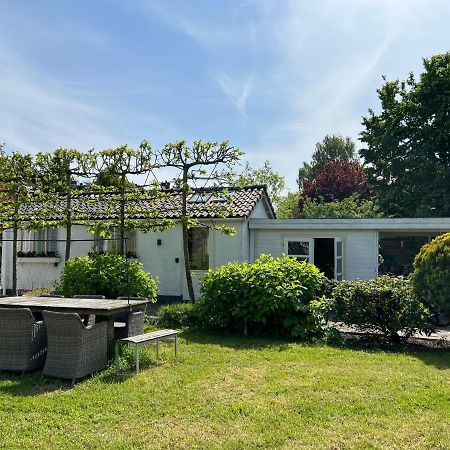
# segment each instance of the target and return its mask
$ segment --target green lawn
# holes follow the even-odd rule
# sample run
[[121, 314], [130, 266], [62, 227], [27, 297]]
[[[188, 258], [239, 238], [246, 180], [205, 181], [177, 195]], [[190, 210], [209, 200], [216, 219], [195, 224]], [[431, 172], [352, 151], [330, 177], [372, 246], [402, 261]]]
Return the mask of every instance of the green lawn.
[[315, 448], [338, 449], [351, 448], [450, 449], [450, 352], [445, 350], [411, 349], [402, 353], [377, 350], [347, 349], [323, 345], [306, 345], [273, 340], [222, 336], [198, 332], [185, 332], [180, 344], [181, 356], [175, 362], [172, 343], [163, 344], [162, 355], [166, 362], [156, 362], [152, 347], [143, 356], [144, 369], [138, 376], [116, 378], [110, 370], [92, 378], [80, 382], [71, 390], [65, 382], [47, 378], [41, 381], [39, 373], [22, 376], [0, 373], [0, 448], [164, 448]]

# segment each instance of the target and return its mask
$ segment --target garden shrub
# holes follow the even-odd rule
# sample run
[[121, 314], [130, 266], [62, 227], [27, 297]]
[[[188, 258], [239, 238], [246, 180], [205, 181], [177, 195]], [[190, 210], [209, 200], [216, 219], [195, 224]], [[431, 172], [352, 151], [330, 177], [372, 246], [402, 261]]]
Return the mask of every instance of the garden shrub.
[[63, 271], [60, 281], [55, 286], [56, 291], [67, 297], [72, 297], [73, 295], [90, 294], [103, 295], [107, 298], [114, 298], [125, 295], [140, 297], [147, 297], [151, 302], [156, 302], [157, 288], [156, 283], [150, 275], [143, 269], [143, 265], [139, 262], [127, 262], [124, 256], [111, 253], [103, 254], [92, 254], [68, 260], [65, 265]]
[[313, 265], [306, 262], [300, 262], [291, 257], [274, 258], [268, 255], [262, 255], [254, 263], [234, 262], [207, 272], [201, 280], [201, 297], [198, 304], [199, 317], [204, 325], [235, 330], [243, 330], [250, 333], [272, 332], [305, 338], [321, 333], [323, 318], [318, 302], [314, 302], [320, 295], [324, 275]]
[[174, 328], [192, 326], [197, 324], [197, 304], [191, 303], [177, 303], [165, 305], [160, 308], [157, 313], [158, 323], [160, 325]]
[[414, 263], [414, 270], [411, 276], [411, 281], [415, 294], [433, 308], [435, 305], [443, 313], [450, 314], [450, 232], [437, 237], [429, 243], [424, 245], [415, 258]]
[[[394, 342], [411, 337], [415, 332], [420, 331], [427, 333], [430, 331], [429, 310], [413, 295], [412, 288], [408, 280], [401, 277], [391, 277], [386, 275], [370, 281], [350, 280], [342, 281], [335, 288], [333, 294], [334, 305], [338, 318], [347, 325], [352, 325], [363, 331], [372, 332], [380, 332], [389, 340]], [[398, 331], [402, 331], [401, 336]]]

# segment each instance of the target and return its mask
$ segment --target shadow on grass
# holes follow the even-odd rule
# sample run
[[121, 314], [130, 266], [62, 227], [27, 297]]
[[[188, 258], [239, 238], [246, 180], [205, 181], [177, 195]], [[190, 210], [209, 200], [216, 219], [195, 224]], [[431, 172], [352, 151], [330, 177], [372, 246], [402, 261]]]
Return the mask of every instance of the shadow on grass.
[[399, 344], [391, 344], [379, 339], [373, 337], [343, 338], [338, 337], [332, 340], [324, 341], [317, 340], [313, 341], [304, 341], [292, 338], [288, 338], [284, 339], [278, 336], [247, 336], [217, 331], [196, 329], [184, 329], [180, 336], [187, 341], [202, 344], [211, 344], [238, 350], [262, 350], [271, 349], [281, 351], [287, 350], [291, 344], [296, 344], [314, 346], [326, 345], [334, 348], [343, 350], [348, 349], [367, 352], [383, 352], [387, 353], [408, 355], [419, 359], [428, 365], [431, 365], [441, 370], [450, 369], [450, 348], [436, 348], [428, 347], [419, 342]]
[[0, 392], [8, 395], [21, 396], [25, 397], [30, 396], [36, 396], [59, 390], [66, 391], [72, 389], [72, 387], [69, 380], [62, 380], [54, 378], [42, 377], [42, 371], [38, 371], [27, 373], [23, 375], [19, 373], [3, 371], [0, 374]]
[[433, 366], [440, 370], [445, 370], [450, 369], [450, 348], [431, 347], [424, 344], [424, 342], [418, 341], [403, 343], [399, 343], [393, 344], [372, 336], [363, 336], [346, 336], [333, 342], [328, 343], [329, 346], [339, 349], [348, 349], [367, 352], [381, 352], [386, 353], [407, 355], [419, 359], [428, 365]]
[[283, 338], [276, 335], [272, 335], [254, 336], [256, 335], [246, 336], [243, 334], [212, 330], [205, 330], [196, 328], [184, 329], [180, 336], [188, 342], [203, 344], [211, 344], [238, 350], [255, 350], [276, 349], [280, 351], [287, 350], [289, 345], [293, 343], [300, 343], [300, 341], [292, 338]]

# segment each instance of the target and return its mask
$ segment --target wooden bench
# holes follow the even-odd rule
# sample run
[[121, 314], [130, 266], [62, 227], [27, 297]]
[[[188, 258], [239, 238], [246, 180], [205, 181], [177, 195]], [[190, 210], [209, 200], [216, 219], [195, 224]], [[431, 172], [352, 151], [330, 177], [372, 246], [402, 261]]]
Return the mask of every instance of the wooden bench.
[[120, 373], [119, 372], [119, 344], [125, 343], [132, 344], [136, 345], [136, 374], [140, 373], [139, 372], [139, 349], [141, 345], [145, 345], [149, 343], [156, 342], [157, 356], [159, 359], [159, 343], [161, 340], [174, 337], [175, 339], [175, 356], [177, 356], [178, 348], [178, 331], [171, 329], [166, 329], [164, 330], [160, 330], [149, 333], [134, 336], [122, 339], [116, 341], [115, 346], [115, 358], [116, 374]]

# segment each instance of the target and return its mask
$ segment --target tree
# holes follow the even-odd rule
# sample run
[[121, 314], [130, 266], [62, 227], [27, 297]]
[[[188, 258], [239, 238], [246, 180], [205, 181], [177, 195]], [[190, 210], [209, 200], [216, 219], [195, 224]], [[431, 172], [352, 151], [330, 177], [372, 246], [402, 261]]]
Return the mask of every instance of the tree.
[[344, 137], [339, 134], [335, 134], [331, 135], [326, 135], [321, 142], [316, 143], [314, 152], [313, 153], [311, 163], [304, 162], [302, 167], [299, 169], [297, 182], [300, 190], [302, 189], [305, 182], [308, 181], [312, 181], [315, 177], [317, 172], [325, 162], [330, 160], [335, 161], [356, 161], [357, 159], [356, 145], [352, 139], [348, 137]]
[[[99, 154], [97, 160], [97, 174], [107, 174], [106, 178], [100, 175], [100, 179], [106, 186], [96, 183], [91, 186], [93, 190], [98, 192], [98, 199], [102, 201], [105, 208], [104, 213], [109, 216], [109, 220], [96, 223], [91, 229], [96, 231], [104, 237], [110, 236], [110, 228], [116, 226], [119, 230], [119, 254], [126, 255], [125, 240], [125, 230], [138, 229], [142, 231], [156, 230], [161, 231], [174, 225], [173, 221], [162, 217], [158, 217], [157, 209], [150, 207], [157, 205], [165, 195], [155, 181], [149, 186], [141, 186], [128, 180], [129, 175], [135, 176], [152, 173], [156, 166], [156, 158], [149, 143], [145, 141], [137, 151], [125, 145], [112, 149], [103, 150]], [[112, 181], [112, 185], [108, 184], [107, 180]]]
[[281, 193], [285, 187], [285, 178], [275, 171], [271, 166], [270, 162], [266, 160], [262, 168], [258, 169], [253, 169], [247, 161], [241, 173], [237, 176], [233, 182], [233, 185], [241, 187], [257, 184], [264, 184], [267, 186], [268, 194], [272, 200], [276, 207], [278, 207], [278, 203], [281, 199]]
[[276, 215], [278, 219], [284, 219], [295, 218], [297, 215], [297, 211], [298, 205], [300, 198], [300, 194], [296, 192], [289, 192], [284, 196], [280, 196], [278, 202], [276, 211]]
[[376, 202], [371, 199], [361, 199], [358, 194], [354, 194], [340, 201], [325, 202], [322, 200], [310, 199], [308, 198], [304, 201], [303, 206], [302, 217], [306, 219], [317, 219], [321, 218], [325, 219], [356, 218], [369, 218], [384, 217]]
[[[197, 226], [207, 226], [191, 216], [187, 203], [188, 194], [192, 192], [192, 187], [189, 183], [197, 184], [202, 181], [206, 184], [220, 185], [225, 181], [230, 182], [233, 176], [232, 167], [240, 159], [242, 152], [238, 149], [229, 145], [228, 141], [219, 142], [207, 142], [198, 140], [194, 142], [192, 146], [188, 146], [184, 140], [165, 145], [163, 149], [158, 152], [159, 167], [177, 168], [181, 174], [175, 178], [175, 184], [180, 186], [182, 201], [181, 221], [182, 227], [183, 249], [184, 262], [186, 279], [190, 300], [194, 303], [195, 297], [192, 280], [188, 240], [188, 229]], [[234, 230], [226, 226], [210, 226], [227, 234], [234, 234]], [[216, 191], [216, 195], [227, 195], [226, 188]], [[144, 141], [140, 146], [145, 149], [148, 144]], [[217, 205], [214, 210], [215, 216], [219, 210]]]
[[9, 155], [1, 154], [0, 159], [0, 184], [1, 188], [0, 205], [0, 215], [1, 229], [12, 229], [13, 233], [13, 238], [12, 285], [13, 295], [17, 295], [17, 255], [18, 233], [19, 229], [25, 226], [25, 222], [29, 221], [29, 217], [26, 217], [23, 212], [23, 207], [29, 205], [38, 198], [39, 193], [35, 193], [33, 184], [35, 180], [35, 168], [32, 156], [28, 154], [23, 155], [16, 151]]
[[301, 214], [303, 210], [303, 205], [306, 199], [314, 199], [324, 203], [342, 200], [349, 197], [354, 194], [358, 194], [361, 199], [365, 199], [369, 198], [371, 194], [366, 182], [366, 178], [363, 167], [359, 162], [355, 161], [344, 160], [338, 161], [329, 160], [324, 162], [317, 171], [313, 180], [308, 180], [304, 183], [299, 204], [299, 210]]
[[359, 138], [368, 146], [359, 152], [364, 157], [369, 181], [378, 195], [381, 207], [387, 214], [399, 217], [450, 216], [450, 52], [423, 60], [424, 70], [418, 81], [412, 73], [405, 81], [387, 81], [378, 91], [381, 107], [379, 114], [369, 109], [369, 115], [363, 119], [364, 130]]
[[[49, 221], [47, 217], [44, 221], [47, 225], [58, 226], [64, 226], [66, 229], [65, 262], [70, 258], [71, 249], [72, 227], [74, 223], [72, 201], [74, 197], [82, 191], [79, 187], [77, 181], [78, 177], [88, 177], [93, 169], [95, 157], [92, 153], [84, 154], [75, 149], [67, 149], [59, 148], [53, 153], [38, 153], [36, 156], [37, 178], [37, 182], [41, 190], [53, 195], [52, 202], [53, 209], [57, 209], [52, 216], [61, 218]], [[64, 205], [61, 209], [61, 199], [64, 199]], [[78, 220], [81, 219], [78, 212]]]

